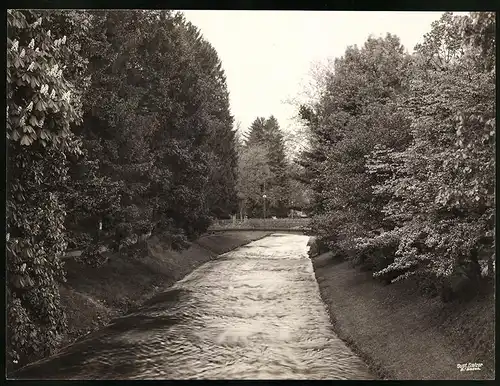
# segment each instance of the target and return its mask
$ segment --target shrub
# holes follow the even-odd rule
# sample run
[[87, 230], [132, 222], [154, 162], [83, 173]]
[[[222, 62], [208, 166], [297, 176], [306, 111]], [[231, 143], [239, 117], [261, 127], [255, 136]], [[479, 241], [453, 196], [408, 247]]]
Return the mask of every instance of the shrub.
[[102, 248], [102, 245], [96, 244], [91, 244], [83, 250], [82, 254], [77, 260], [93, 267], [97, 267], [101, 266], [107, 262], [107, 257], [103, 255], [101, 248]]
[[[398, 235], [390, 232], [385, 232], [370, 238], [360, 238], [354, 239], [353, 245], [350, 249], [349, 258], [353, 267], [359, 266], [362, 270], [366, 270], [376, 272], [384, 269], [394, 262], [394, 256], [399, 243]], [[387, 281], [386, 276], [380, 276], [380, 279]]]
[[477, 262], [467, 261], [456, 266], [451, 275], [445, 278], [442, 282], [440, 295], [443, 302], [449, 302], [458, 299], [463, 300], [467, 300], [475, 296], [479, 291], [481, 279], [481, 270], [479, 265]]

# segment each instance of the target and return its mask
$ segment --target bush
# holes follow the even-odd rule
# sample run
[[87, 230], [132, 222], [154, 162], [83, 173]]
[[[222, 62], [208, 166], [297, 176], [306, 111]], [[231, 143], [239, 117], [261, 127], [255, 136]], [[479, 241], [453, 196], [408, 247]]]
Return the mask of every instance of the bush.
[[[369, 238], [359, 238], [355, 239], [353, 245], [348, 254], [348, 258], [353, 267], [359, 267], [363, 270], [377, 272], [386, 268], [394, 262], [394, 256], [399, 244], [399, 238], [395, 234], [388, 232]], [[380, 279], [385, 281], [389, 279], [385, 276], [381, 276]]]
[[439, 295], [441, 291], [442, 285], [443, 280], [433, 272], [425, 272], [419, 271], [414, 274], [414, 278], [418, 289], [420, 294], [431, 298]]
[[309, 251], [308, 253], [310, 258], [323, 254], [330, 251], [329, 247], [325, 241], [317, 237], [313, 236], [308, 240]]
[[442, 282], [440, 295], [443, 302], [449, 302], [455, 300], [468, 300], [474, 297], [479, 292], [481, 281], [481, 272], [479, 264], [469, 261], [458, 265], [457, 265], [450, 276], [446, 277]]
[[102, 248], [102, 245], [96, 244], [92, 244], [87, 247], [83, 250], [82, 255], [77, 259], [81, 262], [93, 267], [97, 267], [101, 266], [107, 262], [107, 257], [103, 255], [101, 248]]
[[78, 249], [85, 248], [92, 244], [93, 240], [94, 242], [94, 238], [90, 233], [82, 232], [67, 232], [67, 235], [68, 249]]

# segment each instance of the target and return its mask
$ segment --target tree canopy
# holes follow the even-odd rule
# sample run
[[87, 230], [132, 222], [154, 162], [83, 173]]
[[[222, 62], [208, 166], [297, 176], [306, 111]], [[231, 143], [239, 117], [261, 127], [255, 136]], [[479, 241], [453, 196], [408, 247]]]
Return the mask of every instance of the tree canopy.
[[494, 224], [493, 220], [495, 105], [495, 76], [494, 72], [495, 22], [494, 14], [485, 12], [460, 17], [447, 12], [435, 23], [412, 55], [407, 54], [397, 38], [389, 34], [384, 38], [369, 38], [362, 48], [349, 47], [319, 82], [322, 89], [317, 99], [300, 108], [300, 115], [311, 133], [311, 148], [304, 152], [298, 161], [304, 168], [301, 178], [314, 190], [312, 206], [313, 228], [333, 248], [346, 248], [360, 252], [352, 254], [353, 259], [366, 259], [367, 248], [380, 248], [384, 245], [395, 248], [373, 267], [375, 277], [389, 277], [394, 281], [416, 274], [438, 279], [450, 275], [462, 266], [475, 266], [474, 271], [477, 276], [478, 258], [492, 262]]
[[[287, 159], [284, 136], [275, 117], [271, 116], [267, 118], [259, 117], [254, 120], [245, 136], [244, 144], [240, 150], [239, 195], [241, 200], [251, 215], [257, 216], [261, 213], [263, 204], [262, 200], [265, 193], [270, 215], [285, 217], [290, 206], [290, 176], [289, 163]], [[260, 180], [256, 179], [254, 173], [262, 169], [264, 164], [268, 172], [263, 174], [267, 177]], [[259, 157], [253, 160], [252, 157]]]
[[54, 350], [65, 327], [65, 319], [59, 303], [58, 285], [64, 278], [64, 268], [61, 259], [67, 248], [86, 248], [83, 260], [90, 264], [102, 264], [96, 248], [101, 244], [118, 249], [131, 243], [143, 234], [155, 234], [170, 242], [173, 248], [182, 248], [205, 231], [213, 217], [225, 216], [236, 211], [237, 153], [224, 70], [216, 51], [180, 12], [142, 10], [120, 11], [29, 11], [9, 10], [7, 46], [7, 126], [8, 152], [7, 257], [9, 334], [8, 359], [21, 363]]

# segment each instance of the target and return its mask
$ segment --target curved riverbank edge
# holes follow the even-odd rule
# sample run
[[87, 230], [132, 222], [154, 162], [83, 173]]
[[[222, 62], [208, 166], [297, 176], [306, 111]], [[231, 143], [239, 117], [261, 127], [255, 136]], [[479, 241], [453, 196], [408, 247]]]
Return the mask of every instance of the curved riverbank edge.
[[[370, 369], [382, 379], [395, 380], [477, 380], [494, 379], [494, 357], [495, 307], [494, 292], [478, 297], [467, 303], [456, 302], [444, 304], [437, 298], [429, 298], [419, 294], [414, 284], [410, 281], [396, 283], [386, 286], [373, 279], [370, 272], [363, 272], [349, 267], [347, 262], [333, 257], [330, 252], [312, 259], [313, 265], [321, 296], [329, 314], [333, 329], [338, 336], [359, 356], [366, 362]], [[459, 367], [477, 363], [482, 364], [480, 371], [460, 371]]]
[[[273, 233], [268, 231], [240, 231], [204, 235], [197, 240], [187, 249], [179, 252], [171, 250], [167, 243], [154, 236], [147, 241], [137, 257], [128, 256], [125, 251], [110, 255], [106, 264], [97, 268], [80, 263], [73, 259], [65, 260], [67, 282], [60, 285], [61, 303], [67, 315], [69, 327], [60, 344], [61, 349], [81, 339], [106, 325], [112, 320], [139, 306], [157, 293], [163, 291], [203, 264], [216, 258], [220, 255], [267, 236]], [[8, 372], [12, 373], [16, 369], [10, 368]], [[32, 358], [36, 361], [43, 358]]]

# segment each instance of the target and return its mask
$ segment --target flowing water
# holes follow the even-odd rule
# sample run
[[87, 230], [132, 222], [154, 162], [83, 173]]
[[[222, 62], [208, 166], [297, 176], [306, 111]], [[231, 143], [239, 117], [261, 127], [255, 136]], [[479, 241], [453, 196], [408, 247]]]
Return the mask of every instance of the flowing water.
[[165, 292], [154, 297], [137, 311], [115, 320], [111, 324], [53, 357], [23, 369], [15, 378], [88, 379], [374, 379], [363, 362], [334, 334], [315, 279], [311, 262], [307, 257], [307, 236], [275, 234], [242, 247], [203, 265]]

